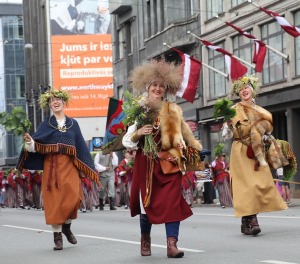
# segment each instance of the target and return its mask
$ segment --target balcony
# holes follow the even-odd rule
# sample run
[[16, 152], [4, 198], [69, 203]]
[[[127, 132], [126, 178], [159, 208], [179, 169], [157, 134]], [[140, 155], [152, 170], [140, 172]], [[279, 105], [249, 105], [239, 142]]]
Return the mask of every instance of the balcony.
[[109, 4], [109, 9], [111, 14], [121, 15], [131, 10], [132, 9], [132, 5], [137, 1], [129, 0], [116, 0], [114, 1], [110, 1]]

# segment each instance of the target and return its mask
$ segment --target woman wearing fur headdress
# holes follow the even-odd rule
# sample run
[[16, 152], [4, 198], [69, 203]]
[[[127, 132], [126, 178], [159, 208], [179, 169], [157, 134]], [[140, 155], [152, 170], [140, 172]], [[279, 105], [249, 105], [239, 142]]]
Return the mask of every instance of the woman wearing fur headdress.
[[[264, 212], [277, 211], [287, 209], [286, 205], [280, 196], [275, 186], [268, 164], [264, 162], [263, 157], [256, 156], [250, 153], [251, 147], [255, 150], [254, 153], [258, 154], [262, 154], [262, 138], [264, 133], [270, 133], [272, 130], [272, 116], [270, 112], [254, 103], [254, 100], [259, 86], [258, 79], [252, 76], [246, 76], [233, 82], [232, 87], [232, 94], [240, 97], [241, 101], [232, 107], [236, 110], [236, 114], [227, 124], [230, 129], [228, 131], [234, 139], [231, 150], [230, 161], [230, 169], [231, 185], [235, 217], [242, 217], [241, 232], [246, 235], [256, 235], [261, 232], [257, 217], [257, 213]], [[261, 157], [260, 166], [257, 162]], [[227, 136], [225, 132], [222, 136]]]
[[[151, 255], [151, 239], [150, 234], [152, 224], [165, 224], [167, 240], [167, 256], [171, 258], [180, 258], [184, 255], [183, 251], [178, 250], [177, 245], [180, 222], [193, 214], [189, 206], [181, 195], [181, 185], [182, 173], [179, 171], [167, 175], [163, 173], [162, 168], [154, 152], [162, 150], [171, 151], [175, 155], [182, 155], [182, 150], [188, 146], [192, 146], [201, 152], [202, 148], [201, 143], [195, 139], [188, 125], [184, 122], [181, 108], [174, 103], [167, 102], [163, 100], [169, 93], [175, 95], [180, 86], [182, 79], [182, 71], [181, 67], [163, 60], [158, 61], [152, 60], [135, 68], [131, 75], [130, 79], [135, 90], [146, 92], [143, 96], [146, 107], [150, 109], [145, 118], [149, 118], [146, 125], [141, 125], [137, 122], [130, 126], [126, 134], [123, 138], [123, 145], [128, 148], [133, 148], [138, 147], [134, 163], [130, 202], [131, 216], [140, 215], [141, 241], [141, 256], [147, 256]], [[144, 147], [147, 136], [152, 135], [155, 141], [156, 151], [147, 154]]]

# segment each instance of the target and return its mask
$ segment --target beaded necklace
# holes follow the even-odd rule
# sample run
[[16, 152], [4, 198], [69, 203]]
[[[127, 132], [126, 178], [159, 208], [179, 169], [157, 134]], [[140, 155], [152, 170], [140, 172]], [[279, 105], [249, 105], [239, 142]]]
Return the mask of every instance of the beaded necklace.
[[53, 128], [60, 131], [61, 132], [66, 132], [66, 130], [70, 129], [73, 125], [73, 121], [74, 120], [70, 119], [71, 121], [71, 125], [68, 127], [66, 127], [66, 118], [64, 118], [63, 122], [58, 122], [57, 120], [57, 125], [56, 127], [51, 124], [51, 120], [52, 116], [50, 116], [48, 121], [49, 125]]

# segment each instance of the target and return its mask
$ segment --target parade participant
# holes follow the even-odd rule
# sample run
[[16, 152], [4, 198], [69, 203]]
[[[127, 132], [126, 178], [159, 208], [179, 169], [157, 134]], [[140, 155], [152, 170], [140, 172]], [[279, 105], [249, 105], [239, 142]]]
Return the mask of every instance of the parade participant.
[[41, 172], [40, 172], [36, 170], [29, 170], [30, 174], [31, 173], [33, 181], [33, 208], [39, 209], [42, 207], [41, 200], [41, 183], [42, 177]]
[[81, 187], [80, 174], [90, 177], [92, 180], [99, 181], [92, 159], [78, 124], [76, 120], [68, 117], [64, 114], [64, 108], [68, 103], [70, 98], [69, 94], [61, 90], [50, 89], [40, 96], [39, 102], [42, 109], [50, 107], [53, 113], [49, 118], [42, 122], [32, 137], [27, 132], [23, 137], [25, 144], [25, 150], [23, 149], [19, 159], [17, 168], [21, 170], [24, 168], [32, 170], [43, 169], [42, 189], [43, 203], [45, 214], [46, 223], [52, 226], [54, 237], [54, 250], [62, 250], [63, 246], [62, 233], [66, 236], [68, 241], [73, 244], [78, 243], [70, 228], [72, 220], [77, 219], [77, 214], [82, 198], [82, 191]]
[[228, 170], [228, 165], [225, 160], [226, 154], [224, 153], [216, 153], [215, 151], [215, 159], [211, 164], [211, 168], [214, 182], [214, 186], [217, 191], [218, 191], [220, 204], [222, 208], [228, 207], [232, 207], [232, 200], [230, 190], [230, 182]]
[[[252, 118], [246, 114], [245, 107], [251, 108], [252, 112], [261, 117], [272, 122], [272, 114], [265, 109], [255, 104], [254, 99], [257, 93], [260, 84], [258, 78], [251, 76], [246, 76], [233, 82], [232, 87], [232, 94], [240, 97], [240, 102], [236, 103], [233, 107], [236, 111], [236, 115], [224, 125], [225, 132], [223, 136], [233, 136], [234, 140], [232, 144], [230, 159], [230, 166], [231, 186], [235, 216], [242, 218], [241, 232], [246, 235], [258, 235], [261, 231], [257, 218], [257, 214], [263, 212], [277, 211], [287, 209], [287, 207], [276, 188], [269, 166], [255, 166], [256, 162], [255, 157], [249, 155], [249, 149], [251, 145], [250, 132], [253, 126], [256, 124]], [[262, 144], [262, 142], [256, 142], [256, 144]]]
[[[172, 120], [174, 116], [167, 115], [167, 111], [163, 111], [166, 115], [162, 115], [161, 111], [164, 107], [168, 107], [182, 120], [182, 111], [180, 107], [174, 103], [165, 102], [164, 98], [169, 95], [174, 95], [178, 90], [182, 81], [182, 71], [181, 67], [161, 59], [160, 61], [152, 60], [136, 67], [131, 74], [130, 80], [134, 89], [145, 92], [139, 101], [141, 108], [148, 113], [142, 112], [128, 129], [122, 141], [125, 148], [138, 148], [135, 158], [133, 170], [131, 189], [130, 206], [131, 216], [140, 215], [141, 242], [141, 256], [151, 256], [151, 230], [152, 224], [165, 224], [167, 243], [167, 256], [170, 258], [181, 258], [185, 253], [177, 248], [180, 222], [192, 215], [192, 211], [184, 199], [181, 193], [182, 187], [181, 183], [182, 173], [177, 168], [175, 172], [168, 174], [164, 174], [158, 158], [156, 155], [161, 149], [160, 140], [164, 137], [165, 140], [169, 135], [172, 141], [175, 137], [186, 141], [179, 141], [175, 148], [181, 151], [185, 144], [188, 146], [192, 145], [202, 150], [200, 142], [195, 139], [187, 124], [183, 121], [173, 125], [173, 129], [167, 132], [173, 133], [173, 137], [167, 133], [166, 127], [162, 128], [162, 124]], [[165, 134], [161, 133], [164, 129]], [[130, 105], [128, 107], [132, 109]]]
[[[114, 207], [115, 189], [115, 172], [114, 170], [117, 165], [118, 167], [118, 157], [115, 152], [111, 152], [108, 154], [104, 154], [100, 150], [96, 155], [94, 159], [94, 165], [100, 176], [100, 180], [102, 184], [102, 188], [100, 188], [99, 195], [99, 210], [104, 210], [104, 200], [106, 193], [106, 191], [108, 191], [108, 195], [110, 206], [110, 210], [116, 210], [115, 205]], [[104, 146], [103, 144], [102, 147]]]

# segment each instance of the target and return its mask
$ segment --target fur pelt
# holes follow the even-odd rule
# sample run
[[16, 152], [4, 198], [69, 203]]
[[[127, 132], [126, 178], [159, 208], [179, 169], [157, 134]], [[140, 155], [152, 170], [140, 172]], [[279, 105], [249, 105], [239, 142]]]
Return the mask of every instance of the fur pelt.
[[178, 159], [179, 166], [181, 171], [185, 171], [185, 164], [186, 158], [183, 153], [183, 149], [179, 148], [178, 145], [182, 144], [184, 149], [188, 146], [192, 146], [195, 150], [201, 151], [202, 147], [201, 143], [195, 138], [188, 124], [184, 121], [183, 116], [182, 109], [177, 104], [168, 102], [164, 102], [160, 111], [161, 135], [161, 149], [168, 151], [174, 156]]
[[251, 108], [244, 106], [244, 109], [245, 113], [251, 122], [253, 123], [251, 128], [250, 135], [250, 139], [252, 148], [256, 158], [259, 163], [258, 165], [262, 166], [266, 166], [268, 165], [265, 158], [265, 155], [263, 143], [263, 136], [266, 134], [271, 134], [273, 130], [273, 128], [272, 123], [268, 120], [263, 118], [263, 116], [258, 112]]

